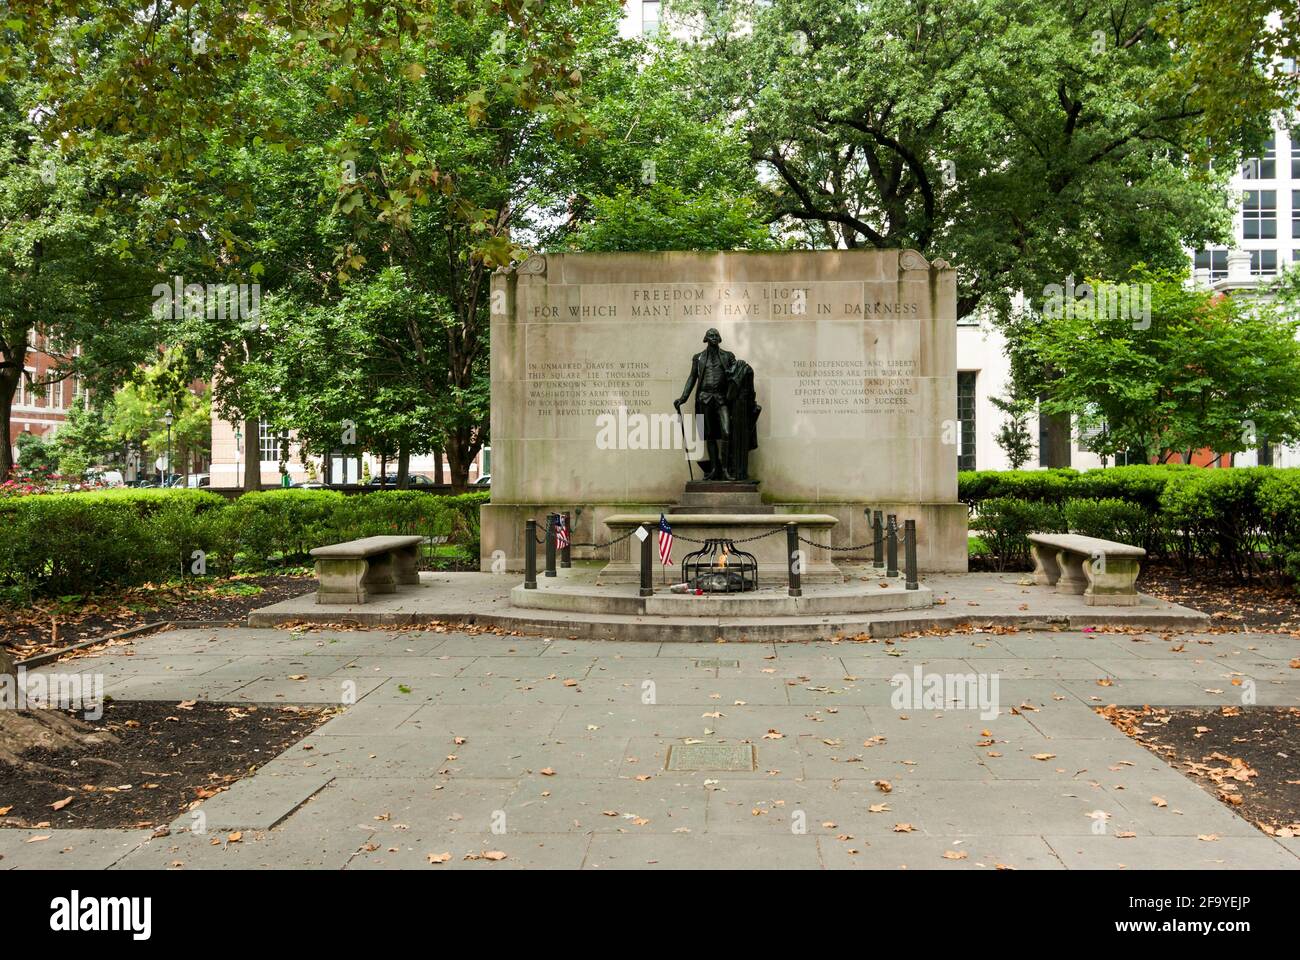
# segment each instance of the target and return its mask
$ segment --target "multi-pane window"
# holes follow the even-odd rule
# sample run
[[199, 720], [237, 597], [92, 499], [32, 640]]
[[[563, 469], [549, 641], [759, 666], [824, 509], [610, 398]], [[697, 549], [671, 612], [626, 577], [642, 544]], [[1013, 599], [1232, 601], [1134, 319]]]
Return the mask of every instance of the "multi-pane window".
[[275, 432], [265, 419], [259, 421], [259, 457], [262, 462], [280, 462], [282, 445], [284, 441], [282, 437]]
[[659, 32], [660, 26], [661, 3], [657, 0], [642, 0], [642, 36], [651, 36]]
[[1255, 239], [1275, 239], [1277, 235], [1277, 220], [1276, 216], [1277, 194], [1276, 190], [1263, 190], [1259, 191], [1245, 191], [1242, 210], [1243, 238], [1248, 240]]
[[1227, 277], [1227, 250], [1202, 250], [1195, 253], [1194, 264], [1196, 270], [1209, 270], [1211, 282], [1217, 281]]
[[1242, 167], [1242, 175], [1244, 179], [1274, 179], [1276, 175], [1276, 139], [1274, 135], [1266, 141], [1262, 155], [1258, 157], [1253, 157], [1246, 160]]
[[1292, 237], [1300, 240], [1300, 190], [1292, 190]]
[[958, 470], [976, 470], [976, 385], [977, 373], [973, 371], [959, 371], [957, 377], [957, 407], [959, 430]]
[[1300, 127], [1290, 131], [1291, 151], [1291, 178], [1294, 180], [1300, 180]]
[[1278, 269], [1278, 259], [1276, 250], [1251, 250], [1250, 254], [1251, 258], [1251, 276], [1275, 275]]

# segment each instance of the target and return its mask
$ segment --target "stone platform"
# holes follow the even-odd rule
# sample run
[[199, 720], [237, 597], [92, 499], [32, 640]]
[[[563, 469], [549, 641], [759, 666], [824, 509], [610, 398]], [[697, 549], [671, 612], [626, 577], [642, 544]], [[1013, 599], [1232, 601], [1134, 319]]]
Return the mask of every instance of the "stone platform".
[[[247, 620], [250, 627], [270, 627], [291, 623], [336, 624], [375, 628], [442, 622], [497, 628], [522, 634], [568, 638], [658, 641], [805, 641], [867, 635], [877, 639], [933, 630], [1003, 627], [1031, 630], [1133, 627], [1139, 629], [1205, 629], [1210, 618], [1196, 610], [1142, 595], [1137, 606], [1109, 608], [1089, 607], [1081, 598], [1034, 586], [1030, 574], [938, 574], [922, 577], [922, 586], [932, 591], [933, 608], [859, 613], [812, 613], [771, 616], [656, 616], [634, 613], [590, 613], [520, 607], [512, 601], [512, 590], [522, 582], [518, 574], [422, 573], [420, 587], [407, 587], [363, 605], [317, 606], [313, 592], [254, 611]], [[843, 569], [848, 579], [877, 576], [871, 567], [846, 565]], [[594, 580], [596, 565], [576, 565], [572, 570]], [[600, 588], [615, 596], [621, 587]]]
[[[687, 537], [696, 542], [718, 537], [732, 540], [738, 549], [752, 553], [757, 561], [760, 582], [785, 583], [788, 562], [785, 524], [798, 523], [800, 535], [814, 543], [799, 542], [806, 555], [802, 576], [805, 583], [844, 583], [844, 575], [831, 559], [831, 551], [812, 544], [829, 544], [838, 519], [830, 514], [799, 513], [779, 514], [725, 513], [671, 514], [669, 520], [677, 540], [674, 544], [674, 560], [678, 563], [701, 544], [681, 539]], [[614, 539], [627, 537], [610, 547], [610, 562], [600, 571], [598, 584], [640, 583], [639, 541], [627, 534], [642, 523], [657, 529], [659, 515], [636, 513], [612, 514], [604, 520]]]
[[511, 590], [510, 601], [516, 607], [574, 613], [606, 614], [677, 618], [762, 618], [795, 616], [850, 615], [901, 610], [917, 610], [932, 607], [933, 593], [926, 585], [907, 591], [903, 580], [868, 574], [844, 583], [803, 585], [803, 596], [789, 597], [786, 585], [760, 582], [760, 589], [741, 593], [702, 595], [671, 593], [664, 584], [658, 584], [654, 596], [640, 597], [638, 584], [603, 584], [604, 571], [594, 582], [588, 569], [559, 570], [555, 578], [539, 577], [537, 589], [526, 589], [521, 583]]

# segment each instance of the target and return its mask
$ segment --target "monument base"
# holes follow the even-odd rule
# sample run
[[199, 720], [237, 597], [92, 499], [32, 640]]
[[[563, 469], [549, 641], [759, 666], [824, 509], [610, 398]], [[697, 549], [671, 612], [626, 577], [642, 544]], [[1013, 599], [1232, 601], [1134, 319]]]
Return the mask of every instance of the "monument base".
[[[778, 524], [789, 514], [826, 514], [838, 521], [823, 540], [838, 548], [853, 546], [861, 549], [834, 554], [837, 560], [871, 561], [872, 555], [871, 511], [895, 514], [901, 527], [905, 519], [916, 519], [918, 568], [923, 577], [926, 573], [964, 573], [968, 570], [967, 509], [962, 503], [904, 502], [875, 503], [834, 501], [772, 502], [773, 514], [751, 514], [749, 520], [769, 525]], [[484, 572], [516, 572], [524, 570], [524, 532], [526, 519], [535, 518], [542, 529], [548, 512], [570, 512], [572, 519], [572, 542], [607, 544], [612, 538], [606, 519], [619, 514], [649, 515], [657, 525], [660, 512], [670, 516], [670, 523], [675, 525], [679, 505], [665, 501], [586, 505], [562, 502], [542, 503], [488, 503], [481, 508], [480, 569]], [[608, 547], [573, 547], [573, 560], [613, 560]]]
[[686, 483], [680, 502], [669, 514], [774, 514], [775, 507], [762, 501], [758, 481], [717, 481], [697, 480]]
[[[845, 577], [831, 560], [830, 552], [815, 545], [831, 543], [831, 529], [839, 522], [828, 514], [672, 514], [669, 518], [675, 537], [671, 574], [675, 577], [684, 557], [708, 539], [726, 539], [734, 542], [736, 547], [755, 555], [760, 585], [784, 584], [788, 577], [788, 557], [785, 524], [798, 523], [800, 535], [813, 543], [799, 542], [805, 553], [802, 577], [808, 583], [842, 583]], [[610, 547], [610, 561], [600, 572], [596, 584], [637, 583], [640, 577], [640, 544], [632, 535]], [[641, 524], [658, 525], [658, 514], [614, 514], [604, 521], [614, 538], [622, 537]]]

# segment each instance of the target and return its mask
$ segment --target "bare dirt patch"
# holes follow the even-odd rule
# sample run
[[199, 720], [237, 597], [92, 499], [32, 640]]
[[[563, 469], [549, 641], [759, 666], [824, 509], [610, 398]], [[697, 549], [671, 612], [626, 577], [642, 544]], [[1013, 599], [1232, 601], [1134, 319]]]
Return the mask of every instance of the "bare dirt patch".
[[103, 596], [86, 598], [76, 597], [42, 601], [28, 606], [0, 608], [0, 634], [5, 644], [19, 660], [85, 640], [98, 638], [129, 628], [155, 622], [199, 621], [209, 622], [242, 621], [253, 610], [312, 591], [315, 579], [306, 572], [299, 574], [274, 574], [196, 580], [178, 584], [146, 585]]
[[114, 735], [115, 743], [53, 752], [39, 749], [27, 751], [21, 758], [35, 767], [21, 768], [0, 764], [0, 827], [41, 828], [154, 828], [165, 826], [199, 801], [220, 793], [312, 732], [338, 709], [286, 706], [235, 706], [202, 702], [166, 703], [147, 701], [109, 701], [101, 719], [89, 723]]
[[1270, 836], [1300, 837], [1300, 708], [1259, 706], [1204, 708], [1133, 708], [1109, 706], [1097, 710], [1112, 723]]

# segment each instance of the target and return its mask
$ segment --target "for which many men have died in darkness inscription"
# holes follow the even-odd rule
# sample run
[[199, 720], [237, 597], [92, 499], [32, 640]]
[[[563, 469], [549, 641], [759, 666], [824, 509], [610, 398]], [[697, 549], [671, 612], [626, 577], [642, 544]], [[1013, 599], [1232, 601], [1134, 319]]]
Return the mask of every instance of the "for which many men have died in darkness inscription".
[[[521, 312], [528, 321], [543, 323], [595, 322], [596, 326], [583, 330], [579, 342], [587, 359], [567, 359], [553, 355], [526, 363], [528, 415], [548, 420], [625, 413], [655, 413], [666, 407], [654, 382], [674, 383], [680, 376], [678, 357], [659, 341], [651, 362], [642, 350], [633, 355], [623, 323], [705, 320], [716, 318], [776, 324], [750, 336], [766, 338], [769, 345], [812, 337], [816, 321], [913, 321], [919, 318], [920, 304], [873, 297], [877, 285], [838, 281], [801, 284], [674, 284], [655, 286], [604, 284], [550, 288], [551, 297], [566, 302], [579, 295], [584, 302], [532, 304]], [[814, 415], [839, 414], [904, 415], [915, 411], [917, 366], [915, 338], [904, 338], [870, 356], [817, 359], [792, 359], [800, 350], [773, 350], [779, 361], [762, 363], [760, 381], [769, 401], [792, 413]], [[786, 323], [801, 321], [799, 327], [786, 327]]]

